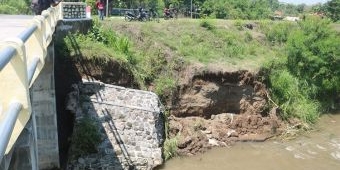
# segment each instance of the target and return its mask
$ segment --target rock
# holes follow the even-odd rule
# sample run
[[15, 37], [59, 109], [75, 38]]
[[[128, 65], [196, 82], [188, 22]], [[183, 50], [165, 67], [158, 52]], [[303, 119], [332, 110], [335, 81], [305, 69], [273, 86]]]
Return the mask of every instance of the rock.
[[188, 136], [183, 140], [181, 140], [178, 144], [178, 148], [184, 149], [182, 148], [188, 147], [186, 146], [192, 142], [192, 138], [189, 136]]
[[210, 134], [213, 133], [209, 130], [201, 130], [202, 133], [206, 134]]
[[85, 164], [85, 160], [83, 158], [79, 158], [78, 161], [78, 163], [83, 164]]
[[228, 137], [232, 136], [233, 133], [238, 133], [233, 129], [228, 129], [227, 133], [227, 137]]
[[218, 141], [215, 139], [209, 139], [208, 143], [213, 146], [219, 146], [219, 141]]

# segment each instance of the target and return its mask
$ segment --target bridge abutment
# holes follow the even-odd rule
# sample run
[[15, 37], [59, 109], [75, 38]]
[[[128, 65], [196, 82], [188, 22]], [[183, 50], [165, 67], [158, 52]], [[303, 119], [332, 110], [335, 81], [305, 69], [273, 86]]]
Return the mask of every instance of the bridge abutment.
[[[69, 157], [71, 158], [68, 165], [69, 169], [118, 169], [116, 170], [138, 169], [151, 170], [163, 163], [162, 152], [162, 146], [164, 139], [164, 123], [162, 110], [157, 95], [151, 92], [126, 88], [94, 81], [85, 81], [76, 86], [72, 86], [76, 89], [69, 95], [68, 105], [68, 109], [75, 113], [76, 117], [75, 127], [72, 140], [72, 144]], [[93, 130], [82, 130], [90, 125], [94, 126], [101, 138], [100, 142], [95, 144], [95, 148], [96, 152], [85, 151], [84, 144], [81, 137], [91, 135], [96, 136]], [[91, 145], [86, 146], [91, 148]]]

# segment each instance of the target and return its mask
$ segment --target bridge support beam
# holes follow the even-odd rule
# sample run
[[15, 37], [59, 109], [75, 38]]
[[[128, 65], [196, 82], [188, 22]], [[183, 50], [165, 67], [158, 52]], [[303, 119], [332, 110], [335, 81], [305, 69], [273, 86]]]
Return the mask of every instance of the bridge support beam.
[[59, 158], [58, 135], [56, 105], [55, 94], [54, 71], [54, 45], [53, 40], [47, 48], [47, 54], [45, 59], [45, 63], [44, 67], [37, 78], [32, 85], [30, 89], [32, 110], [32, 114], [33, 122], [36, 127], [36, 133], [38, 153], [38, 163], [39, 169], [45, 169], [58, 168], [60, 167]]

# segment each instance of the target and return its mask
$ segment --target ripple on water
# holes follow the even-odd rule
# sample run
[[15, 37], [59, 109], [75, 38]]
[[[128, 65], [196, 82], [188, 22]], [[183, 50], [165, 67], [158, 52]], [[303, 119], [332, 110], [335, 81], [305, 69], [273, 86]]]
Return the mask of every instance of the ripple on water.
[[316, 146], [318, 149], [326, 151], [327, 149], [324, 147], [318, 144]]
[[299, 159], [305, 159], [304, 155], [301, 153], [295, 153], [294, 156], [294, 158]]
[[292, 151], [296, 149], [292, 146], [287, 146], [285, 149], [289, 151]]
[[335, 148], [340, 150], [340, 139], [332, 139], [330, 143], [331, 145], [331, 146], [335, 147]]
[[309, 150], [307, 150], [308, 153], [312, 155], [314, 155], [319, 154], [317, 152]]
[[338, 151], [334, 151], [336, 152], [332, 152], [331, 155], [333, 158], [340, 161], [340, 152]]

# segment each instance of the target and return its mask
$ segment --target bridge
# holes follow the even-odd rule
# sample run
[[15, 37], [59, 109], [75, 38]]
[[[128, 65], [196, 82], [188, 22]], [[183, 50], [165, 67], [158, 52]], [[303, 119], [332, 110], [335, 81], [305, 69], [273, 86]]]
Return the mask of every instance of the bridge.
[[59, 159], [58, 133], [54, 81], [54, 42], [53, 42], [55, 31], [59, 27], [65, 31], [68, 31], [60, 25], [60, 21], [77, 22], [91, 22], [91, 19], [87, 18], [85, 12], [86, 4], [77, 2], [62, 2], [58, 6], [50, 8], [42, 12], [42, 15], [36, 16], [8, 16], [0, 15], [1, 21], [1, 25], [0, 46], [0, 134], [0, 169], [39, 169], [60, 168]]
[[[76, 116], [90, 115], [100, 130], [101, 140], [97, 147], [97, 153], [78, 158], [71, 161], [60, 155], [68, 155], [68, 151], [62, 143], [69, 140], [70, 135], [65, 137], [63, 129], [69, 118], [65, 116], [64, 110], [59, 111], [61, 101], [65, 103], [66, 99], [58, 97], [56, 82], [61, 74], [63, 66], [57, 64], [61, 57], [55, 56], [55, 40], [63, 38], [70, 32], [85, 32], [91, 28], [92, 20], [86, 16], [86, 4], [79, 2], [62, 2], [58, 6], [47, 9], [38, 16], [0, 16], [0, 38], [4, 41], [0, 41], [0, 170], [7, 170], [66, 169], [65, 163], [74, 169], [151, 169], [163, 163], [162, 154], [162, 146], [164, 139], [164, 126], [158, 96], [151, 92], [104, 84], [100, 82], [92, 81], [86, 82], [82, 81], [72, 85], [76, 90], [68, 95], [73, 95], [72, 106], [67, 106], [68, 112], [74, 113], [76, 117], [75, 125], [81, 119]], [[82, 96], [85, 94], [92, 94], [95, 96]], [[80, 102], [86, 106], [78, 106]]]

